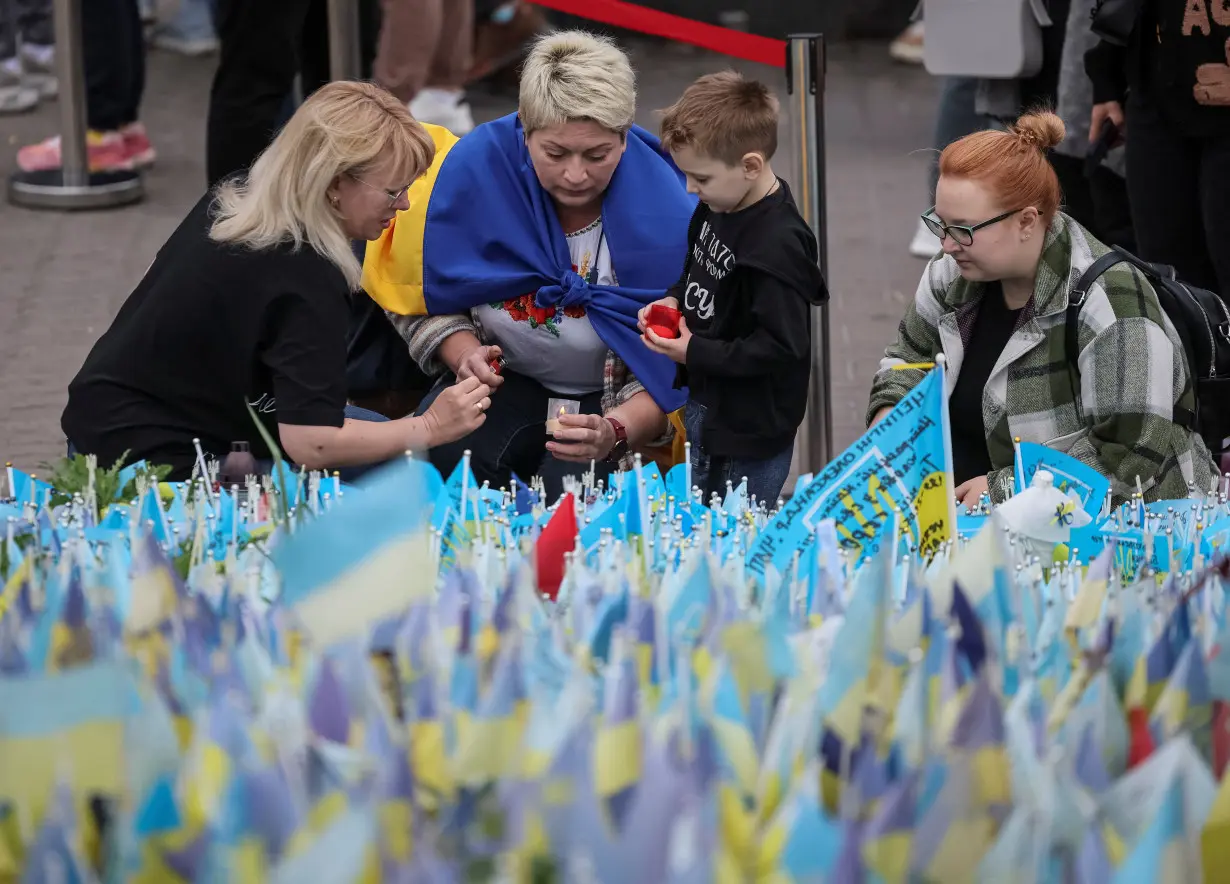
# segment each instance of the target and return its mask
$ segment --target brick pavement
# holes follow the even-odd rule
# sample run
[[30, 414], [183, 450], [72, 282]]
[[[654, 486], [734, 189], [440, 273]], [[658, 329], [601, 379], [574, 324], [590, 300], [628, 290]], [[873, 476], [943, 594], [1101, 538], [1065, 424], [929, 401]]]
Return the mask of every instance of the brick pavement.
[[[140, 205], [115, 211], [84, 214], [29, 212], [0, 201], [0, 456], [28, 469], [63, 452], [59, 421], [67, 383], [175, 225], [201, 194], [204, 182], [204, 122], [213, 60], [184, 58], [152, 50], [143, 115], [159, 152], [159, 163], [147, 178], [147, 199]], [[835, 444], [839, 450], [861, 433], [868, 381], [924, 266], [905, 251], [923, 197], [925, 150], [929, 145], [936, 87], [924, 71], [891, 65], [881, 44], [835, 46], [831, 55], [827, 103], [830, 273], [834, 299], [831, 320]], [[640, 123], [656, 128], [655, 110], [667, 106], [696, 75], [728, 66], [729, 61], [700, 51], [645, 43], [632, 46], [640, 78]], [[48, 105], [22, 117], [0, 117], [0, 172], [7, 180], [16, 146], [55, 131], [58, 109]], [[511, 99], [484, 95], [474, 97], [476, 117], [488, 120], [514, 108]], [[739, 62], [736, 67], [785, 91], [782, 72]], [[777, 170], [794, 178], [790, 146], [784, 138]]]

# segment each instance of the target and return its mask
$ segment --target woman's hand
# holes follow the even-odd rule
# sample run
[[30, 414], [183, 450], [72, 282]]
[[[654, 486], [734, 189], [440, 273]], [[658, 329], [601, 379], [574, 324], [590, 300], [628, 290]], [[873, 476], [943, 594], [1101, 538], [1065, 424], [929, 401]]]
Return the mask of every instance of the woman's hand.
[[454, 369], [458, 381], [475, 378], [483, 384], [492, 389], [503, 383], [503, 378], [492, 369], [491, 363], [502, 355], [501, 347], [493, 345], [479, 345], [466, 352], [458, 359]]
[[1101, 134], [1102, 128], [1108, 120], [1118, 128], [1118, 134], [1112, 147], [1118, 146], [1124, 142], [1125, 134], [1125, 115], [1121, 104], [1116, 100], [1093, 105], [1089, 138], [1090, 144], [1096, 144]]
[[428, 429], [428, 444], [432, 447], [462, 438], [481, 426], [486, 421], [486, 412], [491, 403], [489, 396], [491, 388], [474, 377], [468, 377], [443, 390], [422, 418]]
[[642, 340], [648, 348], [655, 352], [666, 356], [676, 363], [686, 364], [688, 344], [692, 335], [687, 326], [686, 316], [681, 316], [679, 322], [679, 337], [671, 339], [660, 337], [652, 329], [644, 329]]
[[870, 426], [874, 426], [877, 424], [892, 411], [895, 406], [887, 405], [881, 408], [872, 419]]
[[984, 476], [978, 476], [960, 484], [956, 489], [955, 494], [957, 501], [968, 509], [972, 509], [978, 506], [983, 494], [988, 492], [988, 478]]
[[588, 463], [592, 460], [605, 460], [617, 442], [614, 428], [604, 416], [591, 414], [564, 414], [557, 419], [561, 427], [553, 433], [555, 441], [549, 441], [545, 448], [559, 460]]
[[638, 329], [643, 335], [647, 325], [647, 316], [651, 308], [656, 305], [665, 306], [674, 309], [679, 309], [679, 301], [676, 297], [667, 296], [641, 308], [638, 314]]

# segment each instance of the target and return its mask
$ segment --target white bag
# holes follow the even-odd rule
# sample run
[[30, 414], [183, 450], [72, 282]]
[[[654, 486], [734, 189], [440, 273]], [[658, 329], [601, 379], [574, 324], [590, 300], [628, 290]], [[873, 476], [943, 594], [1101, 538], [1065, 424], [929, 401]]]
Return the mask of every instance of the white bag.
[[1043, 0], [921, 0], [920, 7], [925, 10], [924, 64], [927, 71], [933, 75], [999, 79], [1015, 79], [1033, 76], [1040, 70], [1043, 61], [1042, 29], [1052, 24]]

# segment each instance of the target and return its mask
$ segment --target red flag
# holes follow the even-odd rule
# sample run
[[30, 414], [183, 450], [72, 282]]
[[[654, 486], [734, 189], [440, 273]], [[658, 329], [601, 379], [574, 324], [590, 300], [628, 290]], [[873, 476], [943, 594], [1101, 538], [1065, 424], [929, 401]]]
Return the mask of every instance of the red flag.
[[1220, 700], [1213, 703], [1214, 712], [1212, 733], [1213, 771], [1215, 777], [1220, 780], [1224, 773], [1228, 762], [1230, 762], [1230, 704]]
[[536, 547], [536, 557], [538, 588], [541, 593], [555, 601], [565, 573], [565, 555], [575, 548], [578, 531], [573, 494], [569, 493], [562, 498], [555, 512], [539, 536]]
[[1129, 751], [1127, 763], [1128, 769], [1133, 768], [1147, 759], [1153, 753], [1155, 746], [1154, 741], [1148, 725], [1148, 711], [1143, 708], [1135, 708], [1128, 711], [1127, 715], [1129, 724]]

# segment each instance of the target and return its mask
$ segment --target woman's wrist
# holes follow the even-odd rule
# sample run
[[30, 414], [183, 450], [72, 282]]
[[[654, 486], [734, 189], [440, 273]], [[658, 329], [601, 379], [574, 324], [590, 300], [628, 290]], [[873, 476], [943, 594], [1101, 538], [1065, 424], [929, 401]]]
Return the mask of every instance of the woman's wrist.
[[439, 360], [451, 371], [456, 374], [464, 357], [477, 348], [483, 345], [475, 334], [467, 329], [455, 332], [444, 339], [440, 344], [437, 352]]
[[429, 410], [426, 414], [415, 416], [409, 416], [402, 419], [406, 424], [406, 449], [412, 451], [425, 451], [437, 445], [438, 428], [434, 417]]

